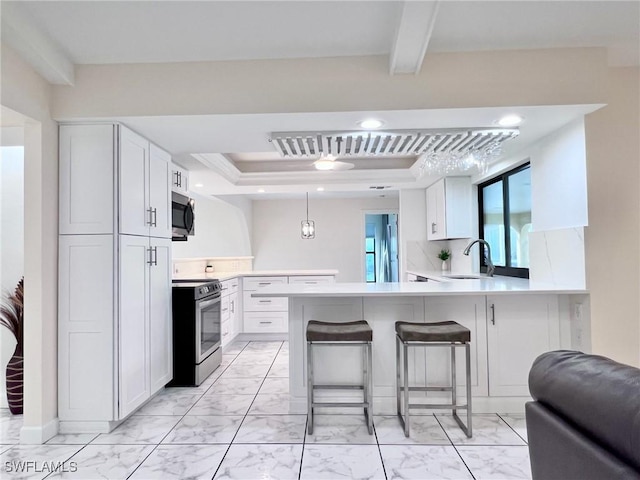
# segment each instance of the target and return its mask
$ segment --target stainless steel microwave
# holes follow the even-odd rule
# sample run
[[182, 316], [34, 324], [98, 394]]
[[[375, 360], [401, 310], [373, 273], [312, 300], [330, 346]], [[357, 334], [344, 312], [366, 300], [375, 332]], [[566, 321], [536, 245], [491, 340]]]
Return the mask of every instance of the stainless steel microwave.
[[195, 218], [194, 211], [194, 200], [190, 198], [175, 192], [172, 192], [172, 238], [174, 241], [187, 240], [188, 236], [194, 235], [194, 222]]

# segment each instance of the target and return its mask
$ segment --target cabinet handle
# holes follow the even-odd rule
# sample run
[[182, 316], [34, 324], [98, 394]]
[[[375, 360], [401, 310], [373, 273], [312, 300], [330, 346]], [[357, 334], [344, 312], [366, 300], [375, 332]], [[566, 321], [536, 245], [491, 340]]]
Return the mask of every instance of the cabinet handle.
[[235, 301], [231, 301], [231, 313], [235, 313]]
[[308, 284], [316, 284], [319, 282], [315, 281], [306, 281], [303, 283]]
[[222, 310], [223, 312], [228, 311], [228, 308], [223, 308]]
[[492, 325], [495, 325], [495, 304], [491, 304], [490, 306], [491, 312], [491, 321]]
[[152, 225], [150, 226], [157, 227], [157, 208], [152, 208]]
[[228, 336], [228, 332], [224, 333], [223, 332], [223, 337], [224, 337]]
[[259, 282], [259, 284], [257, 285], [264, 286], [271, 285], [271, 282]]
[[181, 173], [180, 171], [176, 171], [175, 173], [176, 177], [175, 184], [176, 187], [181, 187]]
[[270, 321], [261, 321], [258, 323], [263, 324], [270, 324], [274, 322]]
[[146, 210], [149, 215], [149, 217], [146, 223], [147, 225], [152, 226], [153, 226], [153, 207], [152, 209], [151, 207]]
[[153, 266], [153, 247], [152, 247], [148, 249], [149, 257], [148, 261], [146, 263], [151, 266]]
[[156, 266], [158, 265], [157, 258], [158, 260], [157, 251], [157, 247], [153, 247], [154, 259], [154, 265]]
[[271, 303], [271, 300], [259, 300], [259, 303]]
[[434, 222], [432, 222], [431, 227], [431, 233], [434, 234], [437, 232], [436, 223]]

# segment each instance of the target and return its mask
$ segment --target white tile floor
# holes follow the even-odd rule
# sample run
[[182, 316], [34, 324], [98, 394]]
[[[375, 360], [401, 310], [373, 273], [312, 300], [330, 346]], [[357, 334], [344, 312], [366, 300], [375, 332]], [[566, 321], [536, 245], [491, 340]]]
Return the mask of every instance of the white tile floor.
[[[224, 354], [222, 366], [201, 387], [166, 389], [110, 434], [58, 435], [42, 446], [17, 446], [22, 417], [11, 417], [6, 410], [0, 410], [0, 478], [206, 479], [219, 478], [244, 479], [386, 479], [530, 479], [524, 415], [474, 415], [473, 439], [467, 439], [449, 415], [424, 415], [412, 417], [412, 436], [406, 439], [395, 416], [374, 416], [375, 436], [368, 435], [363, 415], [317, 415], [313, 435], [306, 434], [306, 415], [288, 415], [288, 346], [286, 342], [237, 342]], [[9, 472], [7, 466], [16, 467], [20, 461], [36, 461], [42, 471], [45, 462], [66, 462], [67, 471], [77, 464], [76, 472], [52, 473], [46, 471], [23, 473]]]

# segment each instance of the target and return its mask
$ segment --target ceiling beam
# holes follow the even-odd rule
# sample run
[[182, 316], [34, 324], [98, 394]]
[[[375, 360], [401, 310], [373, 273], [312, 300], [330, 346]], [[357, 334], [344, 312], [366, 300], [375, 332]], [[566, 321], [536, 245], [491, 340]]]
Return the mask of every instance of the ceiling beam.
[[404, 1], [400, 20], [397, 28], [393, 46], [390, 55], [390, 74], [416, 74], [420, 72], [423, 60], [432, 34], [441, 0], [434, 1]]
[[19, 2], [2, 2], [1, 22], [2, 40], [11, 46], [44, 78], [51, 84], [62, 85], [74, 85], [75, 79], [75, 68], [73, 63], [51, 37], [40, 29]]

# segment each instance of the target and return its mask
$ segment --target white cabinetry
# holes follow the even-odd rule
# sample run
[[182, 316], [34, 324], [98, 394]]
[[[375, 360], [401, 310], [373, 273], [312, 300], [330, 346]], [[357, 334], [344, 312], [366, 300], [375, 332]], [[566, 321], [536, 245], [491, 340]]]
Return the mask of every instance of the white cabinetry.
[[458, 238], [467, 238], [472, 236], [471, 229], [472, 207], [471, 195], [472, 191], [470, 177], [444, 177], [426, 189], [427, 236], [428, 240], [438, 240]]
[[221, 343], [223, 348], [229, 344], [242, 329], [240, 322], [242, 318], [242, 313], [239, 302], [240, 294], [240, 282], [239, 278], [233, 278], [222, 282], [221, 313]]
[[[60, 127], [60, 186], [59, 293], [59, 416], [61, 432], [88, 431], [107, 432], [172, 379], [170, 202], [169, 173], [170, 156], [138, 135], [119, 125], [65, 125]], [[106, 198], [93, 199], [90, 192], [97, 192]], [[90, 204], [78, 208], [76, 203]]]
[[243, 292], [244, 333], [283, 333], [288, 331], [288, 298], [255, 298], [251, 296], [253, 292], [259, 291], [260, 289], [271, 285], [288, 284], [288, 277], [284, 276], [273, 276], [271, 277], [246, 277], [243, 283], [244, 287]]
[[557, 295], [506, 295], [502, 296], [487, 297], [487, 329], [489, 384], [489, 396], [529, 396], [528, 381], [528, 373], [535, 358], [544, 352], [560, 348], [560, 329], [558, 299]]
[[120, 226], [119, 233], [171, 238], [170, 199], [168, 194], [170, 159], [170, 155], [151, 144], [147, 140], [124, 127], [120, 127], [119, 183], [120, 219]]
[[188, 194], [189, 190], [189, 182], [188, 171], [172, 163], [171, 170], [171, 185], [172, 191], [186, 195]]

